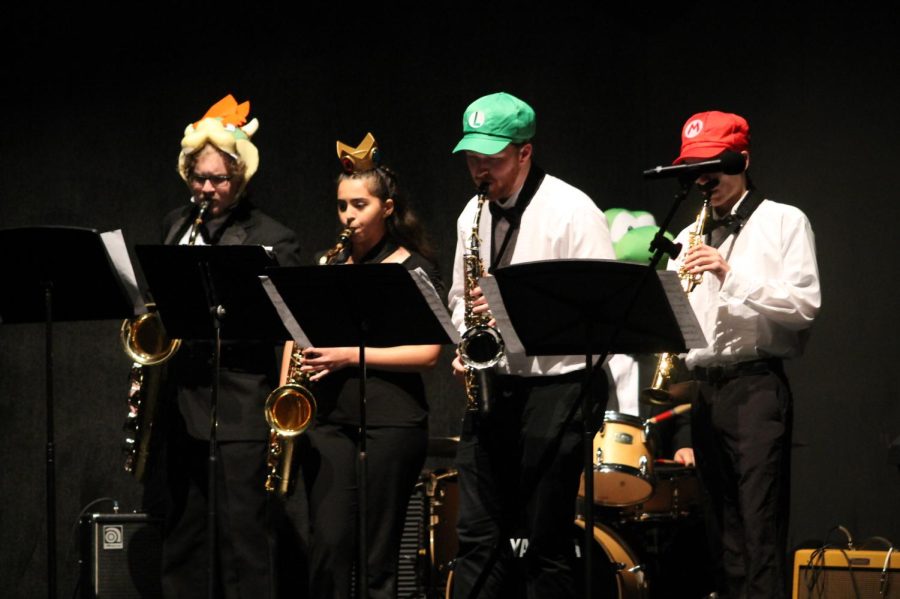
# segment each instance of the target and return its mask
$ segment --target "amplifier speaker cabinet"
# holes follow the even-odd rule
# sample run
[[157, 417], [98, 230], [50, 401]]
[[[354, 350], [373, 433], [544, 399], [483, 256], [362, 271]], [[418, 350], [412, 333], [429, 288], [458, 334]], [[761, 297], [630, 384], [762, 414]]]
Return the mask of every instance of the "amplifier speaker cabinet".
[[793, 570], [793, 599], [900, 599], [900, 553], [893, 551], [885, 569], [888, 551], [855, 550], [835, 548], [827, 549], [805, 549], [796, 551]]
[[162, 597], [160, 574], [162, 546], [161, 535], [161, 520], [140, 513], [104, 514], [95, 513], [84, 516], [81, 522], [81, 599], [147, 599]]

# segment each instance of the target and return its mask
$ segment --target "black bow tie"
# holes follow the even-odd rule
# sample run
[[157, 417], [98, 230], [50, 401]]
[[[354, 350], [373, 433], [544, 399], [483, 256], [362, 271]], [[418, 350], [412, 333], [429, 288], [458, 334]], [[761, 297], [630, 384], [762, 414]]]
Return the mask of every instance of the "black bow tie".
[[505, 219], [514, 228], [518, 227], [523, 213], [523, 207], [521, 207], [519, 202], [509, 208], [505, 208], [495, 201], [491, 201], [488, 205], [492, 217], [495, 221], [501, 218]]
[[742, 220], [737, 214], [729, 214], [721, 219], [716, 219], [710, 218], [707, 227], [710, 232], [720, 227], [731, 227], [741, 222]]

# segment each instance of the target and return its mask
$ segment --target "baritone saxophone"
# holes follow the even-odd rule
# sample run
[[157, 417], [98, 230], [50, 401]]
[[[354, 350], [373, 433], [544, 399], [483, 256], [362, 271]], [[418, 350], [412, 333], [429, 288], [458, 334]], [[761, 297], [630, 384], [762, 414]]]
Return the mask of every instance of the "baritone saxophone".
[[[135, 476], [138, 481], [143, 480], [148, 457], [153, 423], [156, 411], [156, 406], [167, 362], [172, 358], [181, 346], [181, 340], [168, 338], [154, 303], [150, 302], [147, 306], [148, 312], [133, 318], [124, 320], [120, 329], [120, 338], [124, 351], [133, 362], [129, 376], [128, 411], [124, 425], [125, 435], [123, 449], [125, 456], [124, 469]], [[204, 200], [200, 204], [188, 236], [188, 245], [195, 245], [198, 233], [210, 206], [210, 200]]]

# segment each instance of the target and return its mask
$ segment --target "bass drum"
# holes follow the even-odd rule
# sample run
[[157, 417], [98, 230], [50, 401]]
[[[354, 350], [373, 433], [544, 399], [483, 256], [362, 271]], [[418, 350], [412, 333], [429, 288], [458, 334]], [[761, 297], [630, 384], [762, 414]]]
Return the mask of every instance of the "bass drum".
[[[616, 597], [620, 599], [648, 599], [648, 582], [646, 578], [643, 565], [639, 560], [636, 553], [630, 548], [623, 538], [610, 528], [600, 523], [595, 523], [593, 537], [595, 566], [593, 572], [593, 596], [598, 597]], [[576, 568], [576, 580], [579, 585], [583, 584], [584, 553], [582, 547], [584, 540], [584, 522], [580, 517], [575, 520]], [[579, 596], [584, 595], [583, 590]]]
[[[596, 563], [593, 572], [593, 596], [598, 598], [637, 599], [648, 599], [648, 586], [643, 567], [636, 555], [623, 539], [614, 531], [603, 524], [595, 523], [593, 538], [593, 552]], [[582, 585], [584, 580], [583, 562], [584, 522], [581, 518], [577, 518], [573, 527], [573, 539], [575, 546], [576, 563], [574, 575], [578, 590], [577, 597], [584, 596]], [[445, 599], [452, 599], [454, 581], [454, 573], [451, 568], [446, 586]]]

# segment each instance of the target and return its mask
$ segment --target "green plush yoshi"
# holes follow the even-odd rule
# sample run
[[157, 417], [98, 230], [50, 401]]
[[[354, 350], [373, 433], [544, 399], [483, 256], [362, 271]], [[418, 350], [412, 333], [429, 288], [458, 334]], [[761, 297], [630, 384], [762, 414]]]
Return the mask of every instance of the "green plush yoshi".
[[[649, 212], [640, 210], [632, 211], [622, 208], [611, 208], [605, 211], [615, 252], [617, 259], [645, 264], [649, 262], [652, 255], [650, 244], [659, 229], [656, 225], [654, 216]], [[666, 261], [662, 260], [659, 268], [665, 268]], [[665, 236], [671, 240], [673, 236], [665, 231]]]

